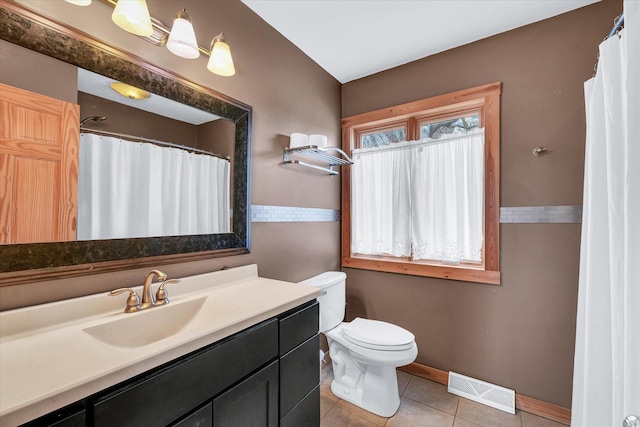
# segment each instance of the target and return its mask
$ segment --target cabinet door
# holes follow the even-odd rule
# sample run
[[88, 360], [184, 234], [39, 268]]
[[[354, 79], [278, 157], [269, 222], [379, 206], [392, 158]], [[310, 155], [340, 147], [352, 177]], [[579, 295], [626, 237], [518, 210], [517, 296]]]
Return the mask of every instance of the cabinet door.
[[280, 420], [280, 427], [315, 427], [320, 426], [320, 387], [319, 385], [303, 399]]
[[214, 407], [213, 411], [214, 427], [238, 427], [242, 426], [259, 427], [265, 426], [272, 427], [277, 427], [279, 419], [278, 412], [278, 363], [277, 360], [213, 400]]

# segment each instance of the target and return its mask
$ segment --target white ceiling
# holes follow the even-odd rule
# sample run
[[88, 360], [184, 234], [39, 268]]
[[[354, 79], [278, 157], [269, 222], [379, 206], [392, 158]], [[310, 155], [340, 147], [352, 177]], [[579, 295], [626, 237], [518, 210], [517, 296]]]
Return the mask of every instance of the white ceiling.
[[344, 83], [522, 26], [549, 18], [594, 3], [600, 0], [241, 0], [250, 8], [339, 81]]

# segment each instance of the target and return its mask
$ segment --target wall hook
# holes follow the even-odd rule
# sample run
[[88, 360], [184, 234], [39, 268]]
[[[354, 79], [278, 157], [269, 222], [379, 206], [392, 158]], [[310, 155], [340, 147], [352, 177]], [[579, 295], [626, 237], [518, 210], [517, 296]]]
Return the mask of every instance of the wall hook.
[[544, 154], [546, 154], [550, 151], [545, 147], [537, 147], [533, 149], [532, 152], [534, 156], [538, 157]]

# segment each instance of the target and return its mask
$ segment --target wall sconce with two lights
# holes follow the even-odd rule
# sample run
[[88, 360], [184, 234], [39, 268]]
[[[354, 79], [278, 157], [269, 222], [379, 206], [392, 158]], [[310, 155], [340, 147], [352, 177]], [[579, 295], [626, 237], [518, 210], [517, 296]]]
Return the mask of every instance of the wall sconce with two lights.
[[[210, 56], [207, 66], [208, 70], [218, 75], [225, 76], [231, 76], [235, 74], [235, 69], [231, 55], [230, 49], [223, 32], [212, 39], [209, 52], [198, 45], [190, 17], [184, 8], [178, 12], [174, 19], [172, 29], [168, 28], [158, 20], [150, 16], [145, 0], [101, 0], [115, 8], [111, 18], [119, 27], [135, 35], [139, 36], [157, 46], [166, 46], [169, 51], [178, 56], [189, 59], [199, 58], [200, 53]], [[90, 5], [92, 0], [65, 0], [66, 2], [81, 6]]]

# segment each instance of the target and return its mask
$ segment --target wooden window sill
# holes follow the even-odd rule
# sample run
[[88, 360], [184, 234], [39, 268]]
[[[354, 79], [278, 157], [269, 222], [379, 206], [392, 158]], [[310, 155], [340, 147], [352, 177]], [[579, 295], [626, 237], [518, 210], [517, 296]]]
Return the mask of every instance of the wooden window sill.
[[354, 257], [342, 257], [342, 267], [411, 275], [463, 281], [496, 285], [500, 285], [500, 271], [495, 271], [464, 267], [433, 265], [401, 260], [392, 260], [380, 258]]

